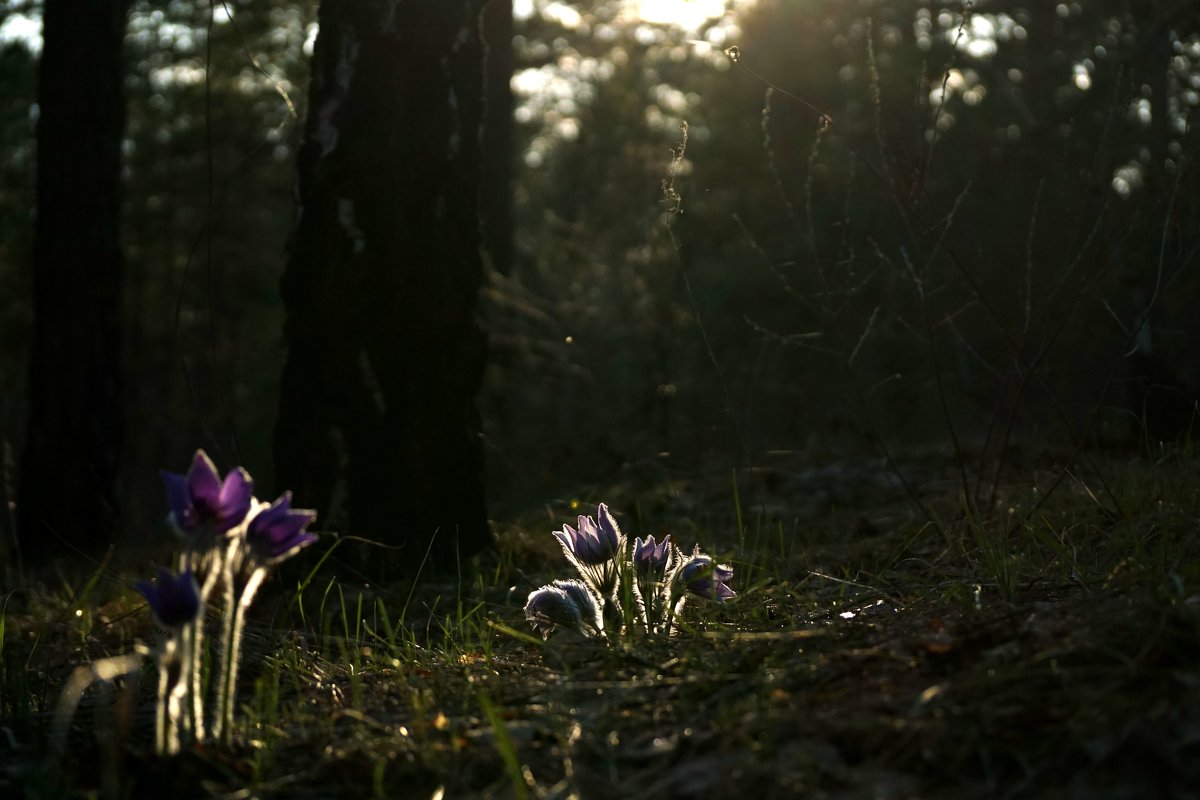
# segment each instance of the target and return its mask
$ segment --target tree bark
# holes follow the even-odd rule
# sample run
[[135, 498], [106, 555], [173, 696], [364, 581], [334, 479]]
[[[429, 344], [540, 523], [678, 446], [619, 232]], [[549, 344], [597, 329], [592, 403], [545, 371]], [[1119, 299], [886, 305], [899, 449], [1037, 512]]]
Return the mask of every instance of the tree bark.
[[514, 259], [514, 226], [512, 200], [512, 185], [514, 177], [514, 100], [511, 84], [514, 68], [513, 38], [514, 24], [511, 0], [487, 0], [483, 14], [482, 30], [486, 47], [485, 66], [485, 114], [483, 128], [481, 223], [485, 249], [490, 258], [492, 268], [504, 276], [512, 273]]
[[112, 540], [117, 514], [118, 447], [121, 433], [119, 363], [123, 262], [120, 235], [121, 194], [121, 144], [124, 124], [123, 49], [127, 0], [46, 0], [43, 9], [43, 48], [38, 77], [36, 212], [33, 249], [34, 324], [29, 385], [30, 416], [20, 479], [18, 517], [20, 550], [31, 564], [71, 554], [71, 547], [96, 555]]
[[298, 158], [299, 212], [282, 286], [287, 315], [285, 336], [288, 348], [274, 448], [280, 484], [295, 491], [297, 504], [317, 508], [328, 528], [406, 547], [402, 556], [372, 561], [416, 570], [431, 540], [434, 559], [448, 566], [491, 543], [485, 510], [481, 426], [475, 403], [484, 365], [485, 341], [475, 316], [481, 277], [477, 207], [483, 62], [479, 33], [480, 0], [327, 0], [321, 4], [304, 139]]

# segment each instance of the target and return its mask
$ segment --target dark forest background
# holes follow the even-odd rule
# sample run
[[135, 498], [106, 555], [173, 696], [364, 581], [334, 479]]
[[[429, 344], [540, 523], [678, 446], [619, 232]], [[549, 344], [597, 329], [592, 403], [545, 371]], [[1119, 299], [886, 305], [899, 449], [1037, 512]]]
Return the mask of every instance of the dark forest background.
[[[512, 108], [485, 134], [481, 210], [486, 238], [479, 316], [488, 335], [488, 360], [479, 403], [484, 423], [489, 513], [496, 520], [559, 498], [594, 498], [600, 487], [674, 485], [656, 501], [695, 508], [708, 484], [727, 487], [732, 470], [753, 475], [785, 504], [821, 508], [839, 499], [804, 496], [805, 474], [855, 463], [921, 485], [927, 460], [949, 463], [967, 501], [990, 510], [996, 484], [1106, 448], [1152, 455], [1192, 434], [1198, 340], [1196, 255], [1200, 232], [1194, 113], [1200, 102], [1200, 14], [1192, 0], [944, 3], [897, 0], [757, 0], [691, 30], [640, 21], [621, 2], [516, 3], [510, 49], [502, 20], [492, 37], [491, 108]], [[267, 487], [274, 487], [273, 441], [286, 348], [280, 286], [296, 215], [294, 188], [317, 16], [316, 3], [261, 0], [222, 3], [134, 1], [124, 31], [122, 383], [118, 508], [122, 535], [145, 541], [162, 525], [159, 468], [184, 469], [194, 448], [205, 447], [223, 468], [242, 463]], [[27, 387], [34, 316], [33, 256], [37, 46], [15, 33], [42, 12], [38, 3], [8, 2], [0, 14], [0, 335], [0, 426], [5, 546], [13, 540], [21, 453], [31, 408]]]

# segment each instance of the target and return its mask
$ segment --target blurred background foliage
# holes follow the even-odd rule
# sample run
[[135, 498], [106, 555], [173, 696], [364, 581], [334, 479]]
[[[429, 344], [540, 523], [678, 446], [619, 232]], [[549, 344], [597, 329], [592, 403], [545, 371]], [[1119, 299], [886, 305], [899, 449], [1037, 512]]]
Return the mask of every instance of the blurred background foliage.
[[[1200, 104], [1200, 16], [1190, 0], [912, 2], [908, 0], [704, 0], [656, 2], [515, 0], [513, 269], [490, 272], [481, 305], [492, 348], [483, 396], [492, 514], [499, 518], [553, 499], [591, 496], [602, 486], [673, 482], [669, 503], [694, 503], [687, 481], [752, 468], [785, 494], [804, 471], [859, 459], [884, 472], [879, 456], [890, 452], [898, 463], [959, 450], [968, 484], [1066, 456], [1079, 445], [1144, 449], [1190, 432], [1196, 375], [1198, 205], [1194, 111]], [[197, 0], [138, 1], [129, 18], [126, 186], [128, 432], [123, 472], [129, 531], [157, 530], [161, 501], [156, 469], [182, 469], [192, 449], [203, 445], [225, 466], [242, 462], [267, 486], [282, 353], [279, 285], [293, 213], [294, 163], [315, 26], [315, 1], [243, 0], [210, 6]], [[28, 332], [37, 3], [8, 2], [0, 11], [0, 416], [7, 487], [22, 437]]]

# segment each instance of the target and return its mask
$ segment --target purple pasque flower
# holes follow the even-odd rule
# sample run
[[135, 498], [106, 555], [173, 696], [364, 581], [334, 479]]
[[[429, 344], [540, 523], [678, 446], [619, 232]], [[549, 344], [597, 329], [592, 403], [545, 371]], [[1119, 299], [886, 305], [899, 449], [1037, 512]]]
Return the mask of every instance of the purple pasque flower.
[[254, 560], [263, 565], [273, 564], [290, 557], [303, 548], [317, 540], [317, 536], [305, 530], [317, 517], [316, 511], [291, 508], [292, 493], [289, 491], [280, 496], [273, 504], [257, 503], [257, 512], [250, 517], [246, 530], [246, 541]]
[[200, 590], [190, 570], [185, 570], [177, 575], [165, 568], [159, 567], [157, 582], [140, 581], [135, 584], [135, 588], [148, 602], [155, 620], [165, 628], [176, 629], [198, 618], [201, 604]]
[[559, 625], [587, 636], [599, 635], [603, 628], [603, 622], [596, 596], [586, 584], [578, 580], [557, 580], [530, 593], [524, 610], [527, 621], [545, 640]]
[[681, 565], [682, 555], [666, 534], [658, 543], [652, 534], [644, 540], [637, 538], [634, 543], [632, 563], [634, 597], [641, 614], [641, 620], [649, 632], [656, 632], [670, 629], [670, 592]]
[[241, 467], [233, 468], [222, 481], [214, 464], [203, 450], [197, 450], [191, 466], [186, 474], [177, 474], [163, 470], [161, 474], [165, 485], [170, 512], [168, 519], [180, 533], [187, 535], [207, 530], [219, 534], [226, 533], [244, 521], [251, 507], [253, 482], [249, 474]]
[[633, 554], [633, 565], [635, 572], [640, 576], [645, 576], [660, 580], [665, 577], [679, 558], [677, 549], [672, 546], [669, 533], [656, 543], [654, 535], [648, 536], [644, 541], [639, 537], [635, 539]]
[[731, 566], [715, 564], [710, 556], [702, 553], [696, 547], [691, 558], [680, 567], [679, 577], [687, 590], [704, 597], [723, 602], [736, 594], [727, 584], [734, 574]]
[[599, 524], [590, 517], [579, 515], [578, 520], [578, 530], [572, 528], [569, 524], [565, 524], [562, 531], [555, 531], [553, 535], [559, 540], [567, 554], [585, 565], [592, 566], [602, 565], [618, 554], [623, 538], [617, 525], [610, 515], [606, 504], [601, 503], [598, 507]]
[[608, 598], [615, 594], [620, 580], [620, 562], [626, 547], [626, 539], [605, 504], [601, 503], [598, 507], [596, 520], [582, 515], [578, 517], [578, 531], [568, 524], [563, 526], [563, 530], [552, 532], [560, 543], [567, 559], [577, 570], [585, 581], [600, 598]]

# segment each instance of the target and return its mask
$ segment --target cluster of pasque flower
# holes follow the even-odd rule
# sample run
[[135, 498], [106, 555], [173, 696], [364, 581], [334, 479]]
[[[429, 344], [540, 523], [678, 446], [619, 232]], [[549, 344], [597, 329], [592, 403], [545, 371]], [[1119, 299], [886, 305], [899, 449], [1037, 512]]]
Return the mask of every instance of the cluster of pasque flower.
[[618, 636], [627, 626], [621, 603], [623, 581], [629, 590], [624, 596], [635, 605], [630, 620], [652, 634], [671, 635], [689, 593], [722, 602], [736, 595], [728, 585], [734, 571], [729, 566], [717, 564], [696, 547], [689, 558], [666, 536], [656, 543], [654, 535], [634, 540], [632, 551], [605, 503], [598, 506], [596, 519], [579, 515], [577, 530], [568, 524], [554, 533], [568, 561], [574, 566], [583, 580], [557, 580], [530, 593], [524, 611], [529, 624], [546, 639], [559, 626], [589, 636]]
[[[146, 599], [156, 620], [169, 634], [158, 648], [159, 689], [156, 722], [156, 745], [161, 753], [174, 753], [187, 743], [212, 738], [227, 741], [231, 734], [244, 616], [269, 568], [317, 540], [307, 529], [317, 515], [312, 511], [292, 508], [290, 491], [269, 505], [253, 497], [253, 480], [243, 467], [234, 468], [222, 479], [209, 457], [201, 449], [186, 474], [162, 473], [170, 510], [168, 521], [184, 542], [177, 573], [161, 568], [156, 582], [138, 582], [137, 589]], [[205, 653], [205, 612], [213, 597], [221, 598], [222, 616], [215, 671], [213, 704], [206, 704], [201, 677]]]

